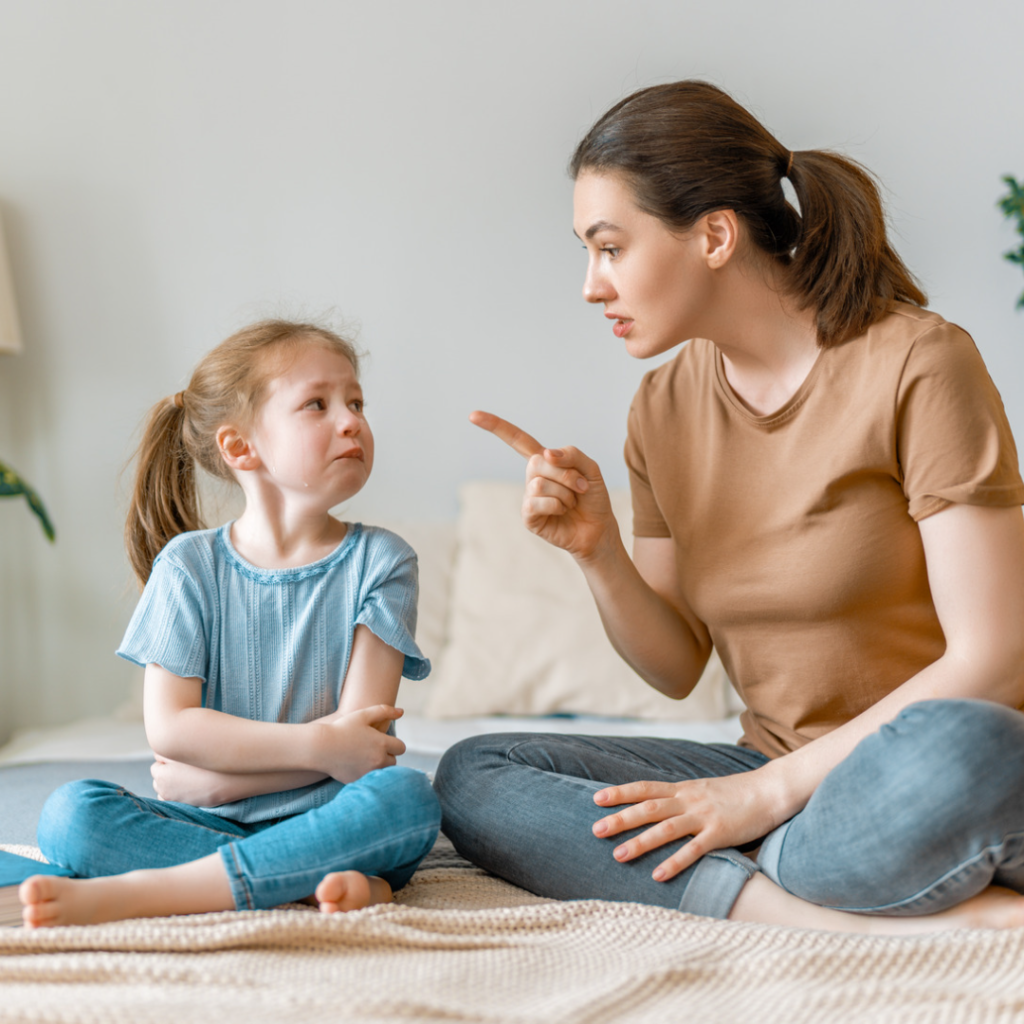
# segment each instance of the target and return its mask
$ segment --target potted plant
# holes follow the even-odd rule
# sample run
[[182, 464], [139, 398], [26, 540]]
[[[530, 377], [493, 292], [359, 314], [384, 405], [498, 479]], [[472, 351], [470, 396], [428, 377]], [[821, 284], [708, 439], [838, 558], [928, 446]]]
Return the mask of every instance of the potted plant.
[[[1011, 262], [1024, 267], [1024, 183], [1018, 182], [1013, 176], [1005, 175], [1002, 180], [1009, 187], [1006, 195], [999, 199], [998, 206], [1007, 218], [1016, 221], [1016, 229], [1021, 236], [1022, 241], [1018, 248], [1010, 250], [1004, 254], [1004, 258]], [[1024, 309], [1024, 292], [1018, 299], [1016, 305], [1017, 309]]]
[[23, 495], [32, 511], [37, 517], [47, 538], [52, 542], [55, 538], [55, 531], [48, 514], [41, 500], [34, 490], [11, 468], [0, 460], [0, 498]]

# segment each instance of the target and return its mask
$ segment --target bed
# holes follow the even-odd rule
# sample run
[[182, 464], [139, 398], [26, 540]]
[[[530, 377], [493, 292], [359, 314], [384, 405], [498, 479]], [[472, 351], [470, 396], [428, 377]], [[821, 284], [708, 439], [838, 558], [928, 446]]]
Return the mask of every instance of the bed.
[[[329, 918], [299, 904], [264, 912], [228, 913], [47, 930], [0, 929], [0, 1021], [427, 1021], [781, 1021], [1003, 1022], [1024, 1019], [1024, 931], [966, 931], [909, 939], [851, 937], [710, 920], [641, 905], [593, 901], [565, 903], [542, 899], [488, 875], [461, 859], [443, 836], [394, 904]], [[612, 655], [572, 560], [528, 536], [518, 524], [519, 487], [475, 483], [463, 489], [459, 523], [393, 523], [418, 550], [421, 564], [420, 644], [436, 666], [430, 682], [405, 684], [399, 733], [408, 745], [402, 762], [430, 773], [451, 743], [487, 729], [674, 736], [729, 743], [739, 736], [734, 699], [720, 664], [713, 660], [694, 695], [681, 705], [653, 695]], [[21, 732], [0, 753], [0, 846], [35, 858], [35, 820], [48, 792], [72, 778], [101, 777], [148, 793], [150, 755], [135, 694], [116, 715], [49, 730]], [[616, 494], [620, 522], [629, 522], [628, 498]]]

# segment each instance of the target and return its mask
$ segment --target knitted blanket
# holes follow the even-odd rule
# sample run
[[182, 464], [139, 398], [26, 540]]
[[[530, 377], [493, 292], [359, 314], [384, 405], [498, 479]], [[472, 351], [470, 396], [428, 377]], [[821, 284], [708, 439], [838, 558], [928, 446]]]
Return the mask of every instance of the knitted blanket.
[[466, 1021], [565, 1024], [694, 1022], [698, 1024], [864, 1022], [943, 1024], [1024, 1020], [1024, 931], [965, 931], [912, 939], [864, 938], [716, 921], [647, 906], [596, 901], [564, 903], [541, 899], [467, 866], [427, 866], [398, 895], [397, 903], [342, 915], [325, 916], [310, 908], [202, 915], [34, 931], [0, 929], [0, 1021], [102, 1022], [332, 1022]]

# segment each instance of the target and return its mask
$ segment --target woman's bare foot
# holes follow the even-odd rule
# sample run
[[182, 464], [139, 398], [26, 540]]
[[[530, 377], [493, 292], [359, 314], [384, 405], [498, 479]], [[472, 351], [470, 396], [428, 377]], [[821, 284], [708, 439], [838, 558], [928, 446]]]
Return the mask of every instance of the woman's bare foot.
[[387, 882], [375, 876], [367, 876], [357, 871], [350, 871], [333, 872], [325, 876], [316, 889], [315, 896], [322, 913], [346, 912], [364, 908], [371, 905], [392, 902], [392, 891]]
[[235, 909], [230, 887], [219, 853], [199, 860], [170, 868], [129, 872], [125, 874], [87, 879], [77, 879], [48, 875], [31, 876], [19, 888], [24, 926], [32, 928], [108, 922], [122, 919], [208, 912]]
[[931, 915], [912, 917], [880, 916], [850, 913], [817, 906], [790, 894], [761, 874], [754, 874], [743, 888], [729, 916], [730, 920], [764, 923], [827, 931], [882, 935], [917, 935], [962, 928], [1001, 929], [1024, 926], [1024, 896], [1008, 889], [992, 886], [956, 907]]

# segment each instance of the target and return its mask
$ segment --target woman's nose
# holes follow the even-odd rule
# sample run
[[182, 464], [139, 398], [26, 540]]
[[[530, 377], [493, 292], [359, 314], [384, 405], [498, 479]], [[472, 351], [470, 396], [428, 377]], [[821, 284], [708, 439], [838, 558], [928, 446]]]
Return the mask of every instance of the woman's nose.
[[588, 267], [584, 281], [582, 293], [585, 301], [595, 303], [608, 301], [612, 296], [612, 290], [606, 278], [602, 275], [598, 266], [592, 263]]

